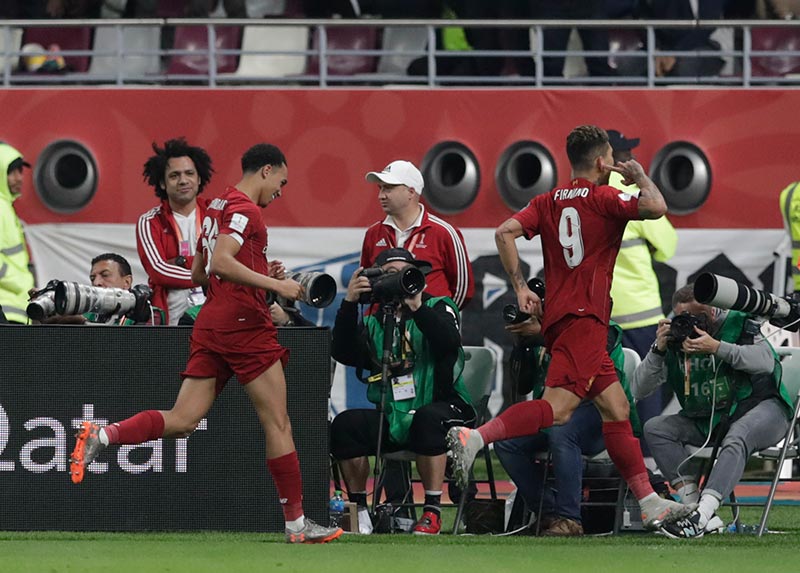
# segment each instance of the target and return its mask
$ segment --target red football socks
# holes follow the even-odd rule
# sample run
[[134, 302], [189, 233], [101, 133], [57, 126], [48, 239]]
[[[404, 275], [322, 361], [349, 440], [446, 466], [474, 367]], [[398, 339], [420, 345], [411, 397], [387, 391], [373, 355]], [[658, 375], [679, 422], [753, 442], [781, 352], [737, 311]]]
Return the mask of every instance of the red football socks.
[[267, 459], [267, 465], [277, 488], [285, 519], [287, 522], [296, 520], [304, 515], [302, 504], [302, 480], [297, 452], [293, 451], [288, 454], [275, 458]]
[[532, 400], [512, 405], [501, 414], [480, 427], [478, 431], [486, 444], [506, 439], [536, 434], [542, 429], [553, 426], [553, 411], [551, 405], [546, 400]]
[[642, 499], [653, 492], [641, 452], [639, 442], [633, 435], [630, 420], [611, 422], [604, 422], [602, 426], [606, 448], [611, 458], [621, 475], [629, 485], [636, 499]]
[[139, 413], [130, 418], [117, 423], [111, 424], [103, 428], [109, 440], [109, 444], [137, 444], [163, 437], [165, 422], [162, 414], [156, 410], [147, 410]]

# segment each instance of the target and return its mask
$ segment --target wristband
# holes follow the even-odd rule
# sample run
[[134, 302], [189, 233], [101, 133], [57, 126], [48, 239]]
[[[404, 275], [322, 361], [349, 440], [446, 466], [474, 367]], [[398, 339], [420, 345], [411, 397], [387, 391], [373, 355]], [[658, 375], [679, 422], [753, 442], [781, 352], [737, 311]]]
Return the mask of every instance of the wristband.
[[650, 352], [658, 356], [664, 357], [666, 355], [666, 351], [662, 351], [658, 349], [657, 344], [655, 341], [650, 348]]

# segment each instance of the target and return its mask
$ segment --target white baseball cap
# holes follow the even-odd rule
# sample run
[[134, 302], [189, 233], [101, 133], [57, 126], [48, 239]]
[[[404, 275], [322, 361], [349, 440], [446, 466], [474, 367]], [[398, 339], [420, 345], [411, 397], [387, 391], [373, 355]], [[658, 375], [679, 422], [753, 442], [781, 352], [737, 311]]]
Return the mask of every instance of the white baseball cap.
[[424, 187], [424, 181], [421, 172], [411, 162], [403, 160], [396, 160], [387, 165], [381, 172], [368, 172], [365, 177], [366, 181], [373, 183], [382, 182], [389, 185], [397, 185], [401, 184], [414, 189], [416, 193], [421, 195]]

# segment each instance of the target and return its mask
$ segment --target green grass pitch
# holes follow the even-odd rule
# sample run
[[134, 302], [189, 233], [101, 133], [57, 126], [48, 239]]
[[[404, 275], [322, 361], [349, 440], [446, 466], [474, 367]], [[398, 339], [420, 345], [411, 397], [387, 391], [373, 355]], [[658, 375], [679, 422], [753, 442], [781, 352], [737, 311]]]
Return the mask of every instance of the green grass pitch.
[[[651, 534], [636, 533], [576, 539], [553, 539], [529, 537], [455, 536], [421, 537], [401, 534], [364, 536], [347, 535], [327, 545], [287, 545], [280, 534], [212, 532], [186, 533], [0, 532], [0, 570], [4, 573], [54, 573], [81, 572], [124, 573], [128, 572], [211, 573], [271, 571], [290, 572], [346, 573], [409, 571], [473, 573], [522, 571], [527, 572], [655, 573], [662, 572], [788, 573], [800, 570], [797, 560], [797, 549], [800, 545], [800, 507], [775, 506], [770, 521], [773, 532], [760, 539], [753, 535], [731, 534], [711, 536], [698, 540], [675, 541]], [[757, 523], [760, 512], [754, 509], [743, 509], [743, 522]]]

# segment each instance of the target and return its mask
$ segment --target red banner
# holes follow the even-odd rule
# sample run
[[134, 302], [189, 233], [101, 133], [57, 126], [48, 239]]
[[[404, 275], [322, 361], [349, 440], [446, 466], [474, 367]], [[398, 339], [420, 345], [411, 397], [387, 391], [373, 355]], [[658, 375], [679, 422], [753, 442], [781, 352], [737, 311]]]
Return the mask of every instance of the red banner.
[[278, 145], [288, 157], [289, 181], [284, 197], [268, 210], [268, 223], [273, 226], [364, 227], [381, 217], [375, 186], [364, 182], [364, 174], [400, 157], [420, 164], [427, 151], [442, 140], [463, 142], [476, 155], [481, 173], [479, 195], [468, 209], [447, 219], [463, 228], [496, 226], [512, 213], [499, 197], [493, 177], [501, 153], [515, 141], [532, 140], [544, 145], [555, 158], [560, 182], [570, 175], [563, 145], [568, 131], [576, 125], [590, 123], [622, 131], [626, 136], [642, 138], [635, 155], [647, 168], [656, 153], [671, 141], [684, 140], [697, 145], [709, 159], [712, 175], [711, 193], [701, 208], [688, 215], [669, 217], [677, 228], [780, 228], [778, 194], [788, 183], [800, 177], [797, 167], [800, 131], [796, 121], [800, 92], [795, 90], [463, 90], [324, 90], [92, 89], [26, 90], [0, 92], [0, 107], [5, 111], [0, 138], [18, 148], [31, 163], [54, 140], [71, 139], [84, 143], [98, 163], [98, 191], [86, 208], [69, 215], [52, 213], [37, 197], [30, 178], [16, 208], [27, 223], [131, 223], [158, 201], [142, 180], [142, 165], [151, 152], [150, 144], [181, 135], [210, 151], [217, 171], [207, 193], [214, 195], [240, 179], [239, 157], [247, 147], [264, 140]]

